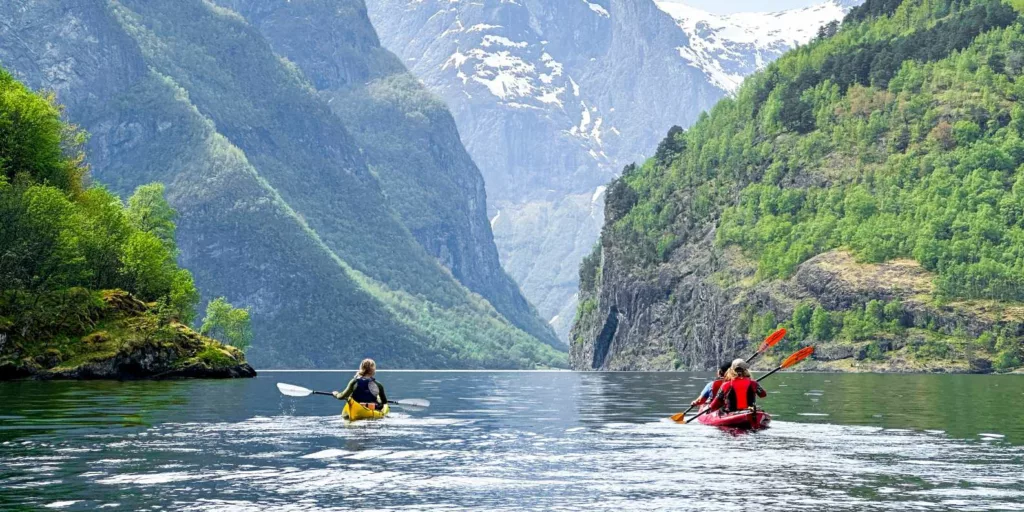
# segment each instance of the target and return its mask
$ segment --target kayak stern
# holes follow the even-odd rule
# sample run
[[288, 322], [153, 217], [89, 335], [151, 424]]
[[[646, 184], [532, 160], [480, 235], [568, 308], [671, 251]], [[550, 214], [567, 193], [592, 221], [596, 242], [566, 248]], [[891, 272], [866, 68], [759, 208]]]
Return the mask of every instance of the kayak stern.
[[372, 410], [355, 401], [350, 398], [344, 407], [342, 413], [343, 418], [350, 421], [355, 421], [373, 419], [380, 419], [386, 417], [390, 411], [390, 406], [386, 403], [381, 410]]

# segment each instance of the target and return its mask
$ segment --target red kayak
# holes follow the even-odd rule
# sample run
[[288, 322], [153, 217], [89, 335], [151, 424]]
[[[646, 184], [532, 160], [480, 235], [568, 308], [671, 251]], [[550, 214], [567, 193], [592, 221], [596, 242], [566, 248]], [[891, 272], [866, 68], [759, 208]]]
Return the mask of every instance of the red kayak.
[[763, 429], [769, 427], [771, 420], [771, 416], [763, 410], [747, 410], [724, 414], [719, 411], [709, 413], [701, 415], [697, 420], [701, 423], [707, 425], [720, 427], [746, 429]]

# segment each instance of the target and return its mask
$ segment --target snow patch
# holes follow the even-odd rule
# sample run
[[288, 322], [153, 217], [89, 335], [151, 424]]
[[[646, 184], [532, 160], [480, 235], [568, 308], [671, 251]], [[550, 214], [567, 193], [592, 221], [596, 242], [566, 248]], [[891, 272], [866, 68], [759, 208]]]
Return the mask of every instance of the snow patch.
[[493, 29], [502, 28], [502, 25], [492, 25], [484, 23], [476, 24], [472, 26], [465, 30], [466, 33], [481, 32]]
[[759, 70], [788, 50], [812, 40], [820, 27], [830, 22], [841, 20], [850, 9], [832, 0], [808, 7], [776, 12], [747, 12], [724, 15], [714, 14], [687, 5], [676, 0], [655, 0], [657, 7], [674, 19], [689, 41], [689, 45], [677, 48], [678, 54], [692, 66], [703, 71], [714, 85], [732, 94], [738, 88], [744, 77]]
[[490, 35], [485, 35], [481, 44], [485, 48], [495, 45], [512, 48], [526, 48], [529, 44], [525, 42], [515, 42], [504, 36]]
[[593, 12], [597, 13], [600, 17], [610, 18], [609, 12], [601, 5], [584, 0], [584, 4], [585, 2]]

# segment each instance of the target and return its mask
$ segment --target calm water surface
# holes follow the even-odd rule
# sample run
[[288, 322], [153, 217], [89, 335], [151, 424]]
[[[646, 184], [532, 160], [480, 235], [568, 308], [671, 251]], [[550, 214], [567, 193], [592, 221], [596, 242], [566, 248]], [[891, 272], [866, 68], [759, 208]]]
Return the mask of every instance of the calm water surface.
[[340, 403], [328, 397], [286, 398], [275, 391], [275, 382], [288, 382], [322, 390], [341, 389], [350, 373], [263, 373], [253, 380], [158, 382], [0, 382], [0, 510], [51, 508], [70, 510], [276, 510], [309, 512], [361, 508], [381, 510], [620, 510], [760, 509], [765, 510], [1024, 510], [1024, 376], [939, 376], [786, 374], [765, 381], [771, 395], [761, 403], [776, 416], [771, 430], [746, 435], [699, 425], [676, 425], [665, 417], [682, 409], [704, 384], [704, 374], [524, 372], [380, 372], [390, 397], [428, 398], [434, 402], [428, 411], [399, 413], [382, 421], [347, 424], [339, 418]]

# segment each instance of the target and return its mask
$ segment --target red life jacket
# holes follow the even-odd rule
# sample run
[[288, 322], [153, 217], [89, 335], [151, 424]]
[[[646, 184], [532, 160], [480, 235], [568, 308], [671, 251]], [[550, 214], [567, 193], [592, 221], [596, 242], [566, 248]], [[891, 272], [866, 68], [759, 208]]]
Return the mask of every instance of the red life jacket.
[[744, 410], [753, 405], [754, 401], [753, 397], [756, 384], [750, 378], [740, 377], [730, 381], [730, 388], [727, 398], [729, 406], [729, 410], [734, 411]]
[[712, 399], [716, 397], [721, 389], [722, 385], [726, 382], [723, 378], [718, 378], [713, 381], [712, 385], [711, 394]]

